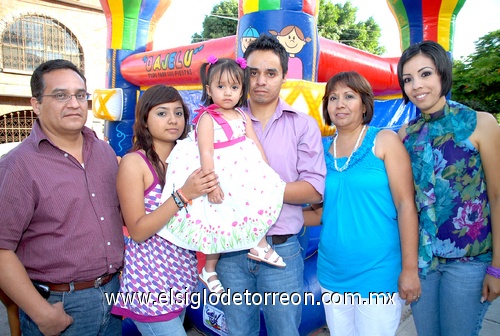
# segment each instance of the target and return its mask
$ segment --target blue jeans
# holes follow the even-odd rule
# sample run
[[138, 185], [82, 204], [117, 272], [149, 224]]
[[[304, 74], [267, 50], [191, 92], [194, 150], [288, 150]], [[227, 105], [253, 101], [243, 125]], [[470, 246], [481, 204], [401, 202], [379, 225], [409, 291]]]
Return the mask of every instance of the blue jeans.
[[[61, 335], [67, 336], [96, 335], [108, 336], [109, 335], [122, 336], [122, 318], [109, 314], [112, 306], [107, 304], [104, 293], [117, 292], [119, 289], [119, 278], [116, 274], [111, 281], [105, 285], [98, 288], [93, 288], [82, 290], [66, 292], [51, 292], [47, 302], [52, 304], [59, 302], [63, 302], [65, 312], [73, 318], [73, 322]], [[32, 335], [38, 336], [42, 335], [37, 326], [25, 312], [20, 309], [20, 316], [21, 328], [23, 336]]]
[[173, 319], [168, 321], [158, 322], [152, 322], [146, 323], [135, 321], [134, 322], [142, 336], [186, 336], [186, 333], [183, 324], [185, 314], [186, 310], [184, 309], [182, 313], [177, 317]]
[[[295, 305], [288, 303], [288, 305], [277, 302], [271, 302], [272, 294], [268, 294], [268, 302], [264, 305], [265, 293], [297, 293], [302, 296], [304, 283], [303, 277], [304, 261], [301, 253], [302, 249], [296, 236], [292, 236], [285, 243], [272, 246], [286, 263], [286, 268], [280, 268], [261, 262], [255, 261], [247, 257], [247, 250], [229, 253], [223, 253], [217, 265], [217, 271], [219, 279], [226, 290], [230, 290], [231, 299], [237, 291], [244, 297], [245, 290], [251, 293], [259, 293], [262, 300], [262, 305], [251, 304], [235, 304], [231, 301], [229, 305], [222, 305], [228, 329], [228, 334], [232, 336], [244, 336], [259, 335], [260, 327], [260, 307], [262, 307], [268, 336], [288, 335], [299, 335], [298, 330], [301, 320], [302, 304]], [[271, 245], [271, 238], [267, 240]]]
[[478, 335], [481, 328], [482, 321], [491, 302], [480, 303], [483, 280], [485, 276], [486, 269], [489, 263], [474, 261], [468, 262], [452, 261], [445, 264], [439, 264], [436, 270], [430, 271], [425, 278], [420, 278], [422, 291], [420, 299], [411, 304], [414, 319], [418, 335], [453, 336], [465, 336]]

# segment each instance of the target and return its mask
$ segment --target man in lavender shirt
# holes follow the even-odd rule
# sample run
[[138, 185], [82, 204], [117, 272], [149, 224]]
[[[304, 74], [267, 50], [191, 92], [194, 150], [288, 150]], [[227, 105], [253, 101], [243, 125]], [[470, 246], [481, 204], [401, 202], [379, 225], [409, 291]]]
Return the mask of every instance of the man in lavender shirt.
[[[246, 251], [222, 254], [217, 266], [218, 277], [230, 295], [230, 303], [222, 306], [230, 335], [259, 335], [260, 325], [260, 306], [263, 310], [268, 335], [299, 335], [298, 330], [301, 320], [302, 305], [270, 300], [288, 294], [289, 298], [294, 293], [302, 294], [304, 262], [297, 236], [303, 225], [302, 204], [311, 203], [318, 203], [322, 201], [326, 171], [320, 131], [316, 121], [311, 117], [295, 110], [284, 102], [279, 96], [282, 85], [285, 81], [288, 65], [288, 55], [285, 49], [274, 37], [263, 35], [251, 43], [245, 51], [250, 77], [250, 91], [249, 106], [247, 112], [267, 156], [270, 165], [286, 183], [283, 208], [277, 222], [269, 230], [267, 240], [286, 263], [286, 267], [280, 268], [261, 262], [257, 262], [248, 258]], [[260, 305], [252, 304], [252, 297], [239, 304], [235, 292], [240, 293], [244, 299], [246, 293], [254, 293], [254, 303], [259, 297], [263, 300], [267, 297], [269, 302]]]
[[118, 291], [118, 272], [122, 266], [124, 246], [122, 231], [122, 222], [115, 185], [118, 166], [115, 154], [109, 145], [97, 138], [94, 132], [84, 126], [87, 118], [88, 96], [85, 77], [75, 65], [65, 60], [53, 60], [41, 64], [34, 72], [31, 79], [32, 107], [38, 117], [29, 137], [0, 161], [0, 287], [20, 308], [20, 318], [23, 335], [121, 335], [121, 319], [110, 315], [111, 305], [107, 304], [105, 294]]

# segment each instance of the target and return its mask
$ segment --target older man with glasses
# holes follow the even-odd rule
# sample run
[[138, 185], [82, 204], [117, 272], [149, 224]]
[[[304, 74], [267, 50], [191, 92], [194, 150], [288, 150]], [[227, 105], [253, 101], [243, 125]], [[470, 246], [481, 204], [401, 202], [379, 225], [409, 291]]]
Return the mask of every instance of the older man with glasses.
[[124, 245], [122, 230], [122, 222], [115, 185], [118, 166], [115, 154], [109, 145], [98, 139], [93, 131], [84, 126], [87, 118], [88, 97], [85, 78], [75, 65], [66, 60], [53, 60], [41, 64], [34, 72], [31, 79], [32, 107], [38, 117], [28, 138], [0, 160], [0, 212], [2, 216], [0, 227], [0, 287], [20, 308], [21, 329], [24, 335], [121, 335], [121, 319], [110, 315], [111, 306], [106, 302], [106, 294], [118, 291], [119, 286], [118, 273], [122, 266]]

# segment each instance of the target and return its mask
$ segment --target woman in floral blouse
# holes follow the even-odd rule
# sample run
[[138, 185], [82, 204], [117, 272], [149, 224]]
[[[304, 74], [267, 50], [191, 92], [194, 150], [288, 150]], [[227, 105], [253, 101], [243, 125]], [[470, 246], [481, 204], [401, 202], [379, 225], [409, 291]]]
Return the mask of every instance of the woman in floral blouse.
[[419, 116], [400, 129], [399, 134], [411, 158], [416, 194], [415, 198], [419, 215], [420, 244], [419, 249], [419, 272], [421, 279], [422, 294], [419, 300], [411, 304], [418, 335], [477, 335], [489, 305], [500, 293], [500, 175], [497, 170], [500, 165], [500, 129], [494, 117], [488, 113], [475, 111], [465, 106], [446, 99], [452, 83], [452, 63], [445, 50], [437, 42], [425, 41], [411, 46], [403, 53], [398, 65], [398, 78], [405, 102], [411, 101], [417, 108]]

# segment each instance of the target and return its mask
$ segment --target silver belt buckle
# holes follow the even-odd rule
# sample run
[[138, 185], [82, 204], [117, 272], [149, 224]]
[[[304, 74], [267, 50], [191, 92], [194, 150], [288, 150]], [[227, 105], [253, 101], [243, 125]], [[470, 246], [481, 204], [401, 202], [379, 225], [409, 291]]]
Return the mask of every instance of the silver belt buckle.
[[103, 281], [103, 278], [106, 276], [101, 276], [97, 278], [94, 282], [94, 288], [96, 288], [96, 289], [100, 287]]

